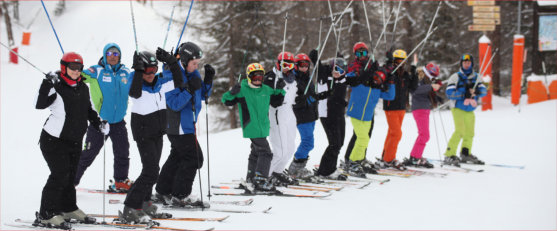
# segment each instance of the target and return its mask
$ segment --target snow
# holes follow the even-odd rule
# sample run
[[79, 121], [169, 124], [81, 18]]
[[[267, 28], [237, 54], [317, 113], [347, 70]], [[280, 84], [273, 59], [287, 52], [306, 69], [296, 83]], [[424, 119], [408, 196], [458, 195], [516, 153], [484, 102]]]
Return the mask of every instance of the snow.
[[[485, 112], [477, 110], [473, 153], [488, 163], [494, 163], [526, 166], [523, 170], [490, 166], [474, 167], [484, 169], [483, 173], [451, 173], [445, 178], [420, 177], [416, 176], [409, 179], [390, 177], [391, 181], [383, 185], [373, 184], [364, 189], [346, 188], [324, 199], [291, 198], [256, 196], [253, 206], [233, 208], [258, 210], [273, 205], [271, 213], [235, 214], [222, 223], [162, 221], [165, 226], [193, 229], [213, 227], [219, 230], [279, 230], [294, 229], [298, 230], [409, 229], [442, 229], [555, 230], [557, 213], [557, 158], [557, 101], [552, 100], [530, 105], [513, 106], [508, 98], [493, 97], [494, 110]], [[48, 110], [35, 110], [33, 105], [42, 75], [21, 60], [19, 65], [8, 64], [6, 49], [2, 48], [0, 75], [0, 229], [17, 229], [4, 225], [17, 218], [32, 219], [39, 207], [42, 188], [50, 172], [37, 144], [42, 126], [49, 113]], [[96, 64], [103, 46], [109, 42], [117, 42], [124, 51], [123, 62], [130, 66], [132, 52], [135, 48], [129, 13], [129, 2], [114, 2], [109, 3], [69, 1], [67, 13], [52, 19], [66, 51], [76, 51], [82, 54], [87, 65]], [[245, 177], [250, 142], [242, 137], [240, 129], [209, 134], [211, 183], [215, 184]], [[45, 16], [40, 14], [32, 28], [31, 46], [20, 47], [20, 53], [44, 71], [58, 69], [61, 53]], [[164, 39], [168, 22], [148, 8], [133, 2], [140, 49], [154, 50]], [[438, 148], [445, 149], [447, 141], [454, 128], [450, 111], [432, 112], [430, 124], [431, 137], [424, 153], [424, 157], [440, 159]], [[380, 157], [387, 130], [387, 124], [384, 112], [377, 108], [375, 126], [368, 150], [368, 159]], [[398, 158], [407, 157], [417, 136], [417, 130], [412, 114], [407, 113], [403, 125], [403, 136], [398, 149]], [[79, 187], [101, 189], [103, 184], [103, 151], [86, 172]], [[103, 195], [77, 192], [78, 206], [88, 213], [102, 213]], [[315, 133], [315, 148], [310, 154], [309, 166], [317, 165], [328, 142], [319, 121]], [[130, 137], [130, 178], [135, 179], [141, 171], [141, 164], [135, 143]], [[207, 211], [186, 212], [164, 210], [178, 217], [218, 217], [226, 214]], [[123, 208], [123, 204], [108, 204], [109, 199], [125, 200], [122, 195], [106, 195], [106, 214], [114, 214]], [[112, 175], [112, 144], [106, 141], [106, 183]], [[176, 44], [182, 25], [174, 25], [167, 44]], [[22, 12], [35, 12], [40, 3], [22, 1]], [[204, 196], [207, 195], [207, 161], [201, 172]], [[345, 144], [340, 152], [343, 156], [353, 128], [347, 119]], [[203, 149], [206, 153], [206, 137], [203, 129], [197, 136]], [[165, 138], [161, 165], [169, 154], [169, 141]], [[207, 39], [195, 37], [189, 28], [182, 41]], [[232, 200], [244, 197], [213, 196], [212, 200]], [[199, 195], [199, 182], [195, 181], [193, 192]], [[202, 14], [194, 7], [191, 14], [193, 18]], [[15, 35], [18, 45], [21, 31], [15, 27]], [[55, 2], [46, 1], [48, 10], [53, 10]], [[198, 125], [200, 129], [205, 127], [205, 121], [201, 120]], [[169, 15], [172, 4], [166, 4], [166, 11]], [[6, 34], [2, 33], [2, 42], [7, 43]], [[108, 229], [101, 227], [86, 227], [90, 229]], [[6, 31], [3, 22], [0, 31]], [[186, 13], [176, 11], [175, 16]]]
[[538, 5], [541, 6], [557, 6], [557, 1], [547, 0], [537, 0]]
[[491, 43], [491, 41], [486, 35], [482, 35], [479, 40], [479, 43]]
[[548, 81], [546, 82], [551, 83], [553, 81], [557, 80], [557, 74], [547, 75], [539, 75], [533, 74], [527, 77], [527, 81]]

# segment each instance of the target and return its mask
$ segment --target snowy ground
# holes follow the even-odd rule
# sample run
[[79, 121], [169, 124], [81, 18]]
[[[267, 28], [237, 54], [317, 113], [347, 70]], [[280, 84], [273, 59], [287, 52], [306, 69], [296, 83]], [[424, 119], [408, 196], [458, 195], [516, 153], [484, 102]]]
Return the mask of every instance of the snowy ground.
[[[373, 184], [364, 189], [346, 188], [325, 199], [282, 198], [257, 196], [253, 205], [247, 208], [255, 210], [273, 206], [270, 214], [233, 214], [223, 223], [177, 222], [162, 222], [167, 226], [195, 229], [211, 227], [222, 230], [250, 229], [254, 230], [313, 229], [345, 230], [358, 229], [448, 229], [557, 230], [556, 176], [557, 132], [557, 100], [530, 105], [512, 106], [509, 99], [494, 97], [494, 111], [476, 112], [476, 135], [472, 152], [488, 163], [526, 165], [524, 170], [484, 166], [484, 173], [450, 173], [446, 178], [414, 177], [407, 179], [390, 177], [391, 182], [381, 185]], [[3, 225], [17, 218], [31, 219], [39, 207], [41, 191], [49, 172], [37, 144], [41, 128], [49, 112], [35, 110], [33, 103], [42, 75], [25, 63], [17, 65], [8, 64], [6, 50], [2, 48], [0, 65], [0, 142], [1, 146], [0, 187], [0, 229], [16, 229]], [[105, 43], [118, 42], [124, 51], [124, 63], [131, 64], [131, 52], [134, 48], [128, 2], [111, 3], [111, 7], [95, 2], [67, 2], [72, 11], [53, 20], [66, 51], [77, 51], [83, 54], [86, 63], [95, 64]], [[217, 183], [238, 179], [245, 176], [250, 141], [242, 138], [240, 129], [210, 134], [211, 183]], [[44, 15], [40, 15], [35, 23], [30, 47], [20, 47], [21, 54], [45, 71], [58, 69], [60, 52]], [[152, 49], [162, 43], [167, 24], [152, 11], [135, 4], [135, 15], [142, 15], [136, 19], [141, 47]], [[377, 108], [376, 124], [368, 151], [368, 158], [379, 157], [387, 131], [387, 125], [383, 111]], [[404, 135], [399, 145], [398, 158], [407, 157], [418, 133], [411, 114], [406, 114], [403, 126]], [[103, 162], [102, 152], [85, 174], [80, 187], [101, 189], [103, 182]], [[440, 149], [446, 149], [446, 138], [454, 129], [450, 112], [433, 113], [437, 126]], [[102, 195], [78, 192], [78, 206], [88, 213], [102, 213]], [[310, 155], [310, 165], [317, 164], [327, 144], [321, 125], [316, 125], [316, 147]], [[131, 178], [136, 178], [141, 170], [137, 149], [130, 136]], [[431, 118], [431, 138], [425, 151], [425, 157], [439, 159], [437, 138]], [[112, 175], [112, 151], [109, 140], [106, 151], [106, 182]], [[224, 214], [200, 212], [172, 212], [176, 216], [201, 216], [216, 217]], [[115, 214], [123, 205], [106, 203], [107, 214]], [[207, 167], [202, 170], [203, 195], [207, 194]], [[21, 2], [32, 13], [41, 5], [37, 2]], [[176, 27], [169, 37], [169, 44], [175, 45], [180, 28]], [[206, 153], [206, 133], [199, 133], [199, 141]], [[169, 142], [165, 140], [162, 161], [169, 155]], [[347, 120], [345, 144], [349, 140], [352, 128]], [[110, 195], [105, 199], [124, 199], [124, 195]], [[212, 200], [229, 200], [238, 198], [215, 196]], [[49, 9], [54, 9], [54, 2], [46, 2]], [[7, 43], [6, 34], [2, 33], [2, 42]], [[199, 194], [198, 181], [193, 192]], [[16, 29], [16, 35], [20, 35], [21, 29]], [[200, 121], [200, 127], [204, 127], [205, 121]]]

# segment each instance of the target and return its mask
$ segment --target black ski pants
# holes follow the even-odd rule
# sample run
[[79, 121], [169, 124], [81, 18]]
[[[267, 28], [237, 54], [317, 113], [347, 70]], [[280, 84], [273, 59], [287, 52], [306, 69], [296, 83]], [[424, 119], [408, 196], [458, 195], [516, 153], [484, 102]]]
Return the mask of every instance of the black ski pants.
[[325, 117], [319, 118], [326, 134], [329, 144], [325, 150], [324, 154], [322, 156], [321, 160], [317, 174], [323, 176], [327, 176], [333, 173], [337, 168], [338, 157], [340, 150], [343, 145], [345, 137], [345, 120], [344, 115], [340, 117]]
[[273, 155], [268, 142], [266, 138], [251, 138], [251, 150], [250, 154], [248, 158], [248, 172], [246, 180], [251, 179], [256, 173], [263, 176], [268, 177], [268, 176]]
[[[350, 155], [354, 146], [355, 142], [357, 138], [356, 134], [353, 131], [353, 136], [352, 136], [350, 141], [347, 147], [345, 155], [345, 163], [348, 163]], [[374, 118], [375, 114], [374, 114], [371, 121], [371, 126], [368, 135], [371, 138], [372, 133], [374, 125]], [[366, 147], [366, 153], [365, 153], [367, 156], [367, 149]], [[365, 157], [364, 158], [365, 160]]]
[[77, 210], [76, 199], [76, 192], [73, 183], [81, 151], [82, 142], [63, 140], [52, 136], [43, 130], [40, 139], [40, 148], [50, 170], [50, 174], [46, 183], [42, 191], [41, 205], [39, 213], [42, 219], [48, 219], [63, 212], [69, 212]]
[[153, 187], [157, 181], [159, 173], [159, 163], [161, 156], [163, 144], [163, 140], [162, 135], [158, 137], [142, 137], [137, 140], [136, 141], [142, 164], [142, 169], [141, 173], [132, 186], [127, 194], [124, 204], [129, 207], [136, 209], [141, 209], [144, 201], [150, 201]]
[[168, 158], [162, 168], [156, 186], [156, 190], [159, 194], [170, 195], [177, 197], [181, 199], [191, 195], [192, 187], [198, 169], [202, 168], [203, 162], [203, 154], [201, 149], [194, 134], [185, 134], [183, 135], [167, 135], [171, 143], [171, 150]]

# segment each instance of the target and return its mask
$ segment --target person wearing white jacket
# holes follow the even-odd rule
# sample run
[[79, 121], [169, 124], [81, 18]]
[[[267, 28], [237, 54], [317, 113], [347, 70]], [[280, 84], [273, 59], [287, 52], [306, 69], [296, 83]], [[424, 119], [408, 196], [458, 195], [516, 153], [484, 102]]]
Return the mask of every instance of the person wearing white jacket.
[[284, 173], [286, 167], [292, 159], [296, 149], [295, 141], [297, 132], [296, 123], [296, 118], [292, 107], [295, 103], [295, 100], [297, 88], [294, 74], [292, 71], [294, 67], [294, 55], [289, 52], [281, 52], [278, 56], [276, 64], [272, 71], [266, 74], [264, 83], [276, 89], [278, 84], [285, 84], [284, 90], [286, 91], [283, 104], [277, 108], [271, 107], [269, 111], [270, 127], [270, 135], [269, 137], [273, 153], [273, 158], [271, 163], [269, 175], [274, 183], [289, 184], [293, 184], [297, 183], [291, 177]]

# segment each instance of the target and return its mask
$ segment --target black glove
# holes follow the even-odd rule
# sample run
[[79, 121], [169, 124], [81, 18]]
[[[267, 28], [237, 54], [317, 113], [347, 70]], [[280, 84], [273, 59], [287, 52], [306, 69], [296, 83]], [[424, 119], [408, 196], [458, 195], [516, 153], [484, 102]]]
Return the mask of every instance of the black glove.
[[480, 91], [479, 87], [476, 87], [474, 93], [476, 96], [481, 94], [481, 89]]
[[376, 59], [373, 63], [372, 62], [368, 68], [374, 70], [375, 70], [379, 69], [379, 65], [377, 61]]
[[284, 88], [286, 84], [284, 80], [284, 78], [283, 80], [282, 78], [278, 80], [276, 85], [276, 89], [282, 89]]
[[48, 72], [50, 73], [45, 74], [45, 79], [49, 80], [52, 84], [55, 84], [59, 82], [59, 78], [57, 74], [53, 72]]
[[274, 72], [272, 71], [270, 71], [266, 73], [264, 77], [265, 77], [263, 83], [264, 84], [272, 88], [274, 88], [274, 83], [276, 76]]
[[235, 95], [239, 93], [241, 89], [241, 85], [240, 83], [236, 83], [238, 84], [234, 85], [230, 91], [231, 96], [232, 95]]
[[309, 96], [305, 95], [299, 95], [295, 98], [295, 102], [296, 106], [301, 107], [305, 107], [307, 104], [307, 97]]
[[371, 69], [366, 69], [368, 70], [361, 69], [360, 73], [360, 77], [362, 84], [366, 85], [364, 86], [372, 87], [373, 85], [373, 75], [374, 71]]
[[465, 93], [464, 94], [466, 99], [472, 98], [470, 91], [470, 88], [466, 88], [465, 91]]
[[143, 62], [137, 53], [138, 52], [134, 52], [132, 68], [136, 71], [144, 71], [144, 64]]
[[158, 60], [167, 64], [172, 64], [178, 61], [177, 60], [172, 54], [171, 54], [163, 49], [159, 47], [158, 47], [156, 51], [156, 57]]
[[181, 87], [182, 90], [186, 90], [191, 94], [192, 94], [196, 91], [201, 88], [201, 79], [196, 77], [193, 77], [189, 79], [187, 83], [183, 83]]
[[410, 74], [413, 76], [417, 76], [416, 71], [417, 69], [415, 65], [411, 65], [410, 70]]
[[310, 59], [314, 65], [317, 63], [318, 55], [318, 51], [315, 49], [314, 49], [310, 51], [308, 56], [309, 56]]
[[393, 50], [392, 48], [386, 52], [387, 62], [388, 63], [392, 63], [394, 59], [393, 56]]
[[213, 77], [215, 76], [215, 69], [209, 64], [205, 64], [204, 66], [205, 72], [204, 83], [208, 85], [211, 85], [213, 81]]

